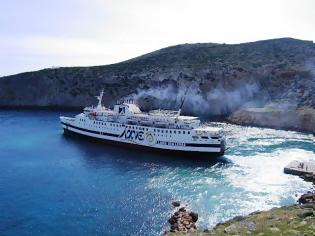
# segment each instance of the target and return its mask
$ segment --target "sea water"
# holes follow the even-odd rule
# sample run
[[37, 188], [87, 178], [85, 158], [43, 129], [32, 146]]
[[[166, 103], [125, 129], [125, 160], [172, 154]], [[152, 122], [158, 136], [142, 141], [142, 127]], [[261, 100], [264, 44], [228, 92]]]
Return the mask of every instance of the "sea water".
[[223, 157], [215, 159], [210, 157], [206, 160], [196, 160], [194, 156], [184, 158], [125, 149], [65, 136], [59, 122], [59, 115], [75, 115], [69, 112], [9, 111], [0, 111], [0, 235], [161, 235], [168, 226], [167, 220], [172, 212], [171, 201], [178, 200], [187, 204], [191, 209], [199, 214], [198, 228], [210, 228], [218, 223], [239, 215], [245, 215], [256, 210], [263, 210], [295, 203], [298, 196], [311, 188], [311, 184], [306, 182], [295, 176], [283, 174], [283, 167], [293, 160], [315, 161], [315, 148], [313, 135], [263, 128], [245, 127], [222, 123], [213, 124], [224, 128], [226, 132], [228, 149]]

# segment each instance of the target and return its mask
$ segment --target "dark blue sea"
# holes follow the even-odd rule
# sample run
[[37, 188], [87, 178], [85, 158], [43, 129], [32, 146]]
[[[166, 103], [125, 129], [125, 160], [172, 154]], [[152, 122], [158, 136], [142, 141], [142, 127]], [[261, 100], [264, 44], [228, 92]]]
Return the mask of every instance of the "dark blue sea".
[[64, 136], [59, 121], [59, 115], [75, 115], [69, 112], [9, 111], [0, 111], [0, 235], [122, 235], [161, 235], [167, 227], [167, 220], [172, 212], [171, 201], [178, 200], [187, 203], [191, 209], [199, 213], [198, 228], [209, 228], [220, 222], [238, 215], [244, 215], [257, 210], [266, 210], [271, 208], [295, 203], [298, 195], [310, 189], [311, 185], [294, 176], [283, 174], [283, 167], [293, 160], [315, 160], [313, 135], [269, 129], [239, 126], [221, 123], [214, 124], [225, 128], [228, 138], [227, 143], [230, 148], [222, 158], [199, 161], [193, 157], [185, 158], [128, 150], [76, 138]]

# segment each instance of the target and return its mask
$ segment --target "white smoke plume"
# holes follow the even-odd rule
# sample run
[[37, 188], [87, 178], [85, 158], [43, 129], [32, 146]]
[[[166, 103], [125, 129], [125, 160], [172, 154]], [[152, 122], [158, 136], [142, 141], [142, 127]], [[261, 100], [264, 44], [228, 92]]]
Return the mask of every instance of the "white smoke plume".
[[179, 109], [184, 98], [184, 102], [182, 108], [183, 113], [201, 116], [222, 115], [228, 114], [252, 99], [259, 90], [259, 85], [256, 83], [252, 83], [248, 84], [244, 84], [236, 88], [227, 90], [221, 86], [218, 86], [208, 92], [202, 92], [198, 84], [193, 84], [188, 88], [183, 86], [179, 87], [172, 85], [166, 85], [145, 90], [140, 90], [132, 96], [142, 109], [146, 110], [162, 108], [163, 109], [171, 109], [175, 110]]

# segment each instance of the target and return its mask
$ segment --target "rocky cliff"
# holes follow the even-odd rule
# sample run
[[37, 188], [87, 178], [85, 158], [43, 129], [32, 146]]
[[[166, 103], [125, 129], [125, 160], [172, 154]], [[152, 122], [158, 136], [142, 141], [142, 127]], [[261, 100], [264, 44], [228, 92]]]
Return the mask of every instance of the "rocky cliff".
[[[103, 88], [105, 89], [104, 105], [112, 105], [118, 99], [128, 96], [133, 96], [143, 109], [149, 109], [158, 107], [177, 109], [186, 90], [187, 94], [183, 107], [183, 112], [208, 117], [215, 115], [227, 116], [234, 112], [243, 108], [264, 107], [271, 103], [276, 104], [281, 109], [285, 109], [289, 105], [293, 110], [303, 108], [311, 109], [315, 107], [315, 47], [312, 41], [305, 41], [288, 38], [284, 38], [232, 45], [207, 43], [178, 45], [166, 48], [126, 61], [112, 65], [89, 67], [54, 68], [14, 75], [0, 78], [0, 107], [47, 107], [66, 108], [75, 107], [80, 108], [95, 102], [94, 96]], [[240, 121], [234, 116], [234, 122]]]

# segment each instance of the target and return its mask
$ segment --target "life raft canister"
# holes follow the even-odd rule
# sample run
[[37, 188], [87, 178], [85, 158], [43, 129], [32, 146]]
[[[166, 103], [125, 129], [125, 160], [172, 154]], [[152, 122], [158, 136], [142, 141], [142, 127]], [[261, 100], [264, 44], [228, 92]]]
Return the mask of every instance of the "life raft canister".
[[151, 143], [152, 141], [153, 143], [154, 138], [152, 132], [147, 132], [146, 135], [146, 140]]

